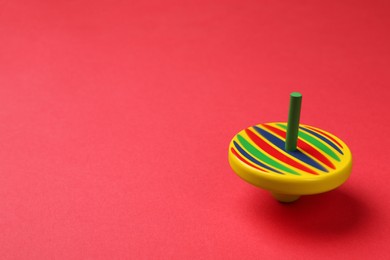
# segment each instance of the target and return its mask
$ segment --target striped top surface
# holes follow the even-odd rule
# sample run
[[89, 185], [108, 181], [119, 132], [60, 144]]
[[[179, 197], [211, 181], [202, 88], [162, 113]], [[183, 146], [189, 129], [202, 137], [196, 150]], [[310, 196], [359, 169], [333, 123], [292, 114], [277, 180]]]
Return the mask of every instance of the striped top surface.
[[285, 144], [287, 123], [267, 123], [250, 127], [239, 132], [233, 139], [230, 146], [230, 152], [243, 164], [257, 170], [258, 172], [270, 174], [297, 176], [317, 176], [334, 172], [345, 164], [345, 160], [350, 160], [351, 156], [348, 147], [339, 139], [326, 131], [310, 126], [300, 124], [298, 137], [297, 148], [295, 151], [285, 151]]

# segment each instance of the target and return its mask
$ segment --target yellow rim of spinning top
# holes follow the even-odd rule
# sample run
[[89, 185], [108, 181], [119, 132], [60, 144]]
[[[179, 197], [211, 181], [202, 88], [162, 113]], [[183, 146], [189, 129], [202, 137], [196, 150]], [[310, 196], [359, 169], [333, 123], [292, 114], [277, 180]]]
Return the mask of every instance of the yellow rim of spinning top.
[[287, 151], [285, 148], [287, 123], [266, 123], [247, 128], [239, 132], [232, 140], [229, 147], [229, 163], [238, 176], [250, 183], [254, 185], [270, 191], [275, 194], [302, 195], [316, 194], [328, 191], [336, 188], [345, 182], [349, 177], [352, 167], [352, 155], [350, 150], [344, 142], [332, 134], [318, 128], [303, 124], [299, 124], [297, 147], [296, 151]]

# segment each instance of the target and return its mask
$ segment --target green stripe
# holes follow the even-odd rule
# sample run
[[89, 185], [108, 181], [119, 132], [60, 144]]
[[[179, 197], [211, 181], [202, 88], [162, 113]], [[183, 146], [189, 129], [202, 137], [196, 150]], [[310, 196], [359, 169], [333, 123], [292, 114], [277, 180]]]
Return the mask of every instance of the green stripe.
[[297, 175], [301, 175], [300, 174], [287, 167], [272, 159], [262, 152], [255, 147], [244, 138], [240, 135], [237, 135], [239, 141], [246, 150], [254, 156], [260, 160], [274, 167], [289, 173]]
[[[323, 143], [320, 141], [316, 139], [309, 134], [306, 133], [302, 131], [298, 131], [300, 132], [298, 133], [299, 137], [308, 142], [312, 145], [325, 153], [330, 156], [334, 159], [338, 161], [340, 161], [340, 158], [329, 148]], [[287, 129], [287, 127], [283, 124], [276, 124], [279, 126], [283, 128], [283, 129]]]

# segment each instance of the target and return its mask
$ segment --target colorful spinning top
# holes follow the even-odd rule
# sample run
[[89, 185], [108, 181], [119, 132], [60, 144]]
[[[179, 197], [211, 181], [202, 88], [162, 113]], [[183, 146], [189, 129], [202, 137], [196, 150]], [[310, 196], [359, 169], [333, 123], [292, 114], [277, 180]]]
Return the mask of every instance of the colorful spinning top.
[[350, 150], [344, 142], [332, 134], [318, 128], [307, 125], [299, 124], [302, 95], [296, 91], [290, 94], [290, 106], [288, 123], [282, 122], [259, 124], [245, 129], [236, 134], [230, 143], [229, 150], [229, 163], [236, 174], [244, 180], [254, 185], [269, 191], [279, 202], [292, 202], [296, 200], [302, 195], [317, 194], [332, 190], [344, 183], [349, 177], [352, 167], [352, 155]]

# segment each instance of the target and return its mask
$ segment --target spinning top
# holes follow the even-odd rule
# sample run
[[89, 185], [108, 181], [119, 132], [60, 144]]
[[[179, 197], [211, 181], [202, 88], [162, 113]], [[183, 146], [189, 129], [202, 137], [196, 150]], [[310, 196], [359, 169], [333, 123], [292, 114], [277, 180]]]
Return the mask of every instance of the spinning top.
[[244, 180], [254, 185], [269, 191], [279, 202], [292, 202], [296, 200], [302, 195], [316, 194], [332, 190], [344, 183], [349, 177], [352, 167], [352, 155], [347, 145], [333, 134], [312, 126], [299, 124], [300, 110], [302, 97], [301, 93], [293, 92], [290, 96], [290, 106], [288, 123], [280, 122], [260, 124], [244, 129], [234, 136], [229, 147], [229, 163], [236, 174]]

